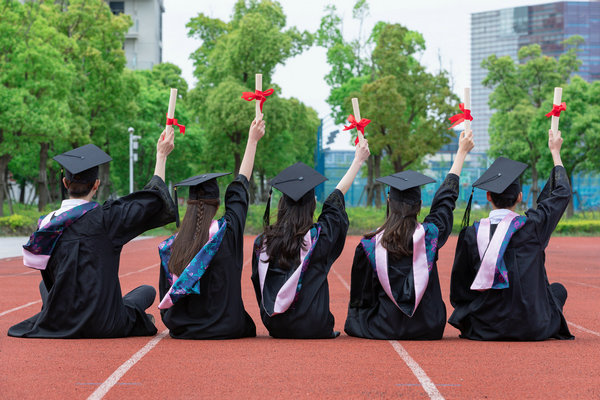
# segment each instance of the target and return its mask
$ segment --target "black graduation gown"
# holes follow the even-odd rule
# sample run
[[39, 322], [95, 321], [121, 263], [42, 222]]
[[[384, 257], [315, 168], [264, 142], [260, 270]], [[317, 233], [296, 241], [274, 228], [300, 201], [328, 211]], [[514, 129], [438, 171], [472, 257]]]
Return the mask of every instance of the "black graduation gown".
[[[225, 195], [225, 218], [227, 225], [221, 245], [200, 280], [200, 294], [191, 294], [180, 299], [171, 307], [161, 311], [162, 320], [169, 329], [171, 337], [182, 339], [228, 339], [257, 336], [254, 322], [245, 310], [241, 295], [241, 278], [243, 263], [243, 236], [248, 207], [248, 180], [241, 174], [228, 186]], [[160, 268], [159, 291], [162, 300], [170, 288], [165, 272]]]
[[[384, 291], [361, 244], [357, 246], [352, 268], [350, 301], [344, 331], [351, 336], [375, 339], [418, 339], [429, 340], [442, 338], [446, 322], [446, 309], [442, 298], [437, 267], [438, 251], [444, 244], [452, 230], [453, 212], [459, 189], [459, 176], [449, 173], [434, 197], [429, 215], [423, 221], [427, 223], [433, 223], [439, 230], [438, 242], [434, 263], [429, 275], [428, 285], [419, 304], [412, 317], [409, 317], [396, 306]], [[405, 303], [411, 310], [414, 306], [415, 294], [412, 267], [413, 261], [412, 256], [399, 258], [388, 255], [388, 271], [392, 290], [399, 304]]]
[[[460, 337], [478, 340], [542, 340], [550, 338], [565, 339], [572, 339], [565, 319], [559, 307], [559, 303], [550, 290], [545, 268], [545, 249], [553, 232], [569, 202], [571, 195], [571, 190], [565, 168], [556, 165], [538, 200], [537, 209], [530, 209], [525, 213], [527, 218], [525, 225], [514, 233], [506, 249], [504, 259], [508, 273], [509, 287], [505, 289], [489, 289], [485, 291], [471, 291], [470, 287], [478, 271], [480, 263], [475, 227], [470, 226], [462, 230], [459, 236], [451, 277], [450, 302], [455, 309], [448, 322], [461, 331]], [[492, 233], [498, 225], [491, 225]]]
[[[332, 264], [340, 255], [344, 245], [349, 223], [348, 217], [346, 213], [344, 197], [341, 191], [335, 189], [324, 202], [322, 212], [318, 219], [318, 223], [321, 227], [320, 235], [311, 255], [309, 263], [302, 279], [302, 287], [296, 301], [286, 312], [269, 317], [262, 305], [262, 297], [258, 274], [258, 257], [253, 251], [252, 268], [252, 278], [259, 307], [262, 321], [272, 337], [281, 338], [299, 338], [308, 339], [329, 338], [333, 337], [334, 318], [329, 309], [329, 291], [327, 277]], [[287, 280], [295, 270], [283, 270], [278, 267], [278, 263], [275, 258], [270, 263], [266, 279], [271, 276], [282, 281]], [[276, 297], [277, 293], [271, 293], [272, 297]]]
[[48, 292], [47, 302], [43, 304], [41, 312], [9, 329], [8, 336], [43, 338], [104, 338], [153, 335], [158, 331], [146, 315], [145, 311], [123, 301], [118, 274], [120, 255], [123, 245], [147, 230], [164, 225], [175, 220], [175, 208], [166, 186], [161, 178], [154, 176], [142, 191], [138, 191], [113, 201], [109, 201], [85, 214], [64, 231], [57, 243], [42, 276]]

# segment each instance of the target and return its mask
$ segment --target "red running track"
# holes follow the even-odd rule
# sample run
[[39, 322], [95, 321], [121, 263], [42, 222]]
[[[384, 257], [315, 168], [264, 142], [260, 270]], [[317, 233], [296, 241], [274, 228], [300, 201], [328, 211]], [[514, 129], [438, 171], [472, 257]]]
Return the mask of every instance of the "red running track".
[[[39, 272], [31, 273], [22, 266], [20, 257], [0, 261], [0, 399], [73, 398], [280, 398], [478, 398], [504, 399], [508, 398], [549, 399], [600, 398], [600, 264], [599, 237], [578, 238], [556, 237], [551, 240], [547, 253], [547, 268], [550, 281], [562, 281], [570, 292], [564, 311], [577, 340], [532, 343], [478, 342], [459, 339], [457, 330], [447, 325], [443, 340], [428, 342], [396, 342], [359, 339], [344, 335], [334, 340], [282, 340], [269, 338], [261, 322], [250, 279], [249, 259], [245, 262], [242, 286], [245, 305], [257, 325], [258, 338], [220, 341], [180, 341], [160, 334], [155, 337], [91, 340], [18, 339], [7, 337], [6, 332], [10, 326], [32, 315], [39, 310]], [[160, 238], [132, 242], [124, 248], [121, 265], [121, 284], [124, 293], [141, 284], [156, 284], [158, 279], [158, 259], [156, 248]], [[342, 331], [346, 315], [351, 262], [358, 237], [349, 237], [344, 251], [330, 273], [331, 310], [336, 318], [336, 329]], [[449, 279], [456, 238], [452, 237], [441, 251], [439, 265], [442, 288], [449, 314], [451, 310], [448, 299]], [[159, 333], [165, 331], [155, 304], [151, 309], [158, 322]], [[245, 237], [245, 254], [249, 257], [253, 237]]]

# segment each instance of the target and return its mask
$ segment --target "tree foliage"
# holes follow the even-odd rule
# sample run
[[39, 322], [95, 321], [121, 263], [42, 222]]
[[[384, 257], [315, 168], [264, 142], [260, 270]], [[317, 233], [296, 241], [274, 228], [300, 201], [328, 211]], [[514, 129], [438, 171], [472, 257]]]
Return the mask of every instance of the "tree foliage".
[[209, 169], [232, 170], [238, 172], [245, 147], [248, 129], [254, 117], [254, 104], [240, 99], [243, 91], [254, 91], [256, 72], [263, 75], [263, 90], [274, 86], [276, 93], [268, 98], [263, 109], [267, 123], [267, 134], [261, 141], [256, 161], [259, 185], [252, 181], [252, 198], [256, 186], [263, 188], [266, 180], [294, 161], [310, 162], [316, 138], [315, 134], [319, 123], [316, 112], [293, 99], [284, 99], [278, 96], [279, 89], [272, 79], [275, 68], [301, 52], [312, 44], [313, 39], [310, 33], [286, 27], [286, 17], [280, 4], [275, 1], [238, 0], [235, 4], [231, 20], [227, 22], [200, 14], [187, 24], [190, 36], [197, 38], [203, 43], [191, 56], [195, 64], [195, 75], [199, 82], [190, 93], [191, 105], [205, 132], [206, 145], [201, 153], [199, 167]]
[[388, 172], [396, 172], [419, 165], [424, 156], [434, 153], [451, 140], [452, 132], [448, 130], [447, 118], [455, 112], [457, 100], [450, 88], [447, 71], [431, 73], [418, 61], [418, 57], [425, 49], [425, 42], [421, 34], [398, 24], [376, 23], [368, 37], [363, 38], [362, 27], [364, 19], [368, 14], [368, 3], [364, 0], [359, 0], [352, 11], [359, 33], [357, 40], [347, 41], [342, 34], [342, 20], [337, 14], [334, 6], [327, 7], [317, 35], [319, 45], [327, 47], [327, 59], [331, 69], [326, 79], [331, 88], [328, 103], [333, 107], [332, 115], [337, 123], [343, 123], [352, 111], [350, 98], [359, 97], [362, 116], [372, 120], [367, 130], [372, 157], [368, 160], [367, 204], [374, 203], [379, 206], [381, 201], [381, 186], [375, 182], [374, 178], [382, 175], [382, 167]]
[[[554, 87], [565, 86], [568, 79], [577, 69], [580, 63], [577, 57], [578, 47], [582, 40], [580, 36], [573, 36], [563, 43], [568, 50], [557, 59], [542, 54], [541, 48], [538, 44], [522, 47], [518, 53], [518, 61], [508, 56], [500, 57], [493, 55], [482, 61], [482, 66], [489, 71], [483, 82], [485, 86], [494, 89], [489, 98], [490, 109], [496, 110], [490, 121], [489, 131], [490, 137], [490, 155], [495, 157], [504, 156], [528, 164], [532, 187], [531, 192], [534, 205], [539, 193], [538, 178], [542, 160], [549, 155], [547, 149], [548, 131], [550, 124], [544, 116], [552, 107], [552, 103]], [[561, 128], [565, 126], [563, 118], [561, 114]], [[567, 100], [568, 91], [562, 96]]]

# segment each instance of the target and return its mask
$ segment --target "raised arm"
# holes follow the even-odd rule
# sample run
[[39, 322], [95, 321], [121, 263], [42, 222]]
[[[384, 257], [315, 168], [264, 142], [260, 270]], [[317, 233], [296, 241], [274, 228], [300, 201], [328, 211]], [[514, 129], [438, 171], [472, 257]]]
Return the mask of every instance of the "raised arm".
[[360, 141], [356, 146], [355, 155], [354, 159], [351, 165], [346, 173], [335, 188], [339, 190], [345, 195], [349, 189], [358, 173], [362, 165], [367, 159], [369, 157], [370, 153], [368, 145], [368, 141], [366, 139]]
[[169, 126], [168, 129], [163, 130], [158, 140], [157, 145], [156, 162], [155, 166], [154, 175], [158, 176], [165, 182], [165, 175], [166, 161], [168, 156], [174, 148], [174, 130], [172, 126]]
[[548, 146], [552, 156], [554, 164], [554, 166], [563, 166], [560, 154], [560, 152], [563, 140], [561, 135], [561, 131], [557, 131], [556, 135], [552, 130], [549, 130], [549, 135]]
[[249, 181], [251, 176], [253, 168], [257, 144], [260, 139], [264, 136], [265, 130], [265, 121], [261, 119], [257, 120], [255, 119], [252, 123], [250, 127], [249, 132], [248, 139], [245, 151], [240, 167], [239, 174], [244, 175]]
[[458, 150], [452, 166], [449, 172], [454, 174], [460, 176], [465, 159], [467, 155], [474, 147], [473, 134], [471, 130], [467, 131], [469, 132], [462, 131], [459, 138], [459, 146]]

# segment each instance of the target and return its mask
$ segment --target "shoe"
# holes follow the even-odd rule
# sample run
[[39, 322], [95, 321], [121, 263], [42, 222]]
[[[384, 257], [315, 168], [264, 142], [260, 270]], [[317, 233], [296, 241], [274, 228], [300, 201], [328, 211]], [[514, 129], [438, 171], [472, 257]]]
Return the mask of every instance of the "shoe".
[[154, 324], [155, 324], [156, 321], [154, 316], [151, 314], [146, 314], [148, 318], [149, 318], [153, 325]]

